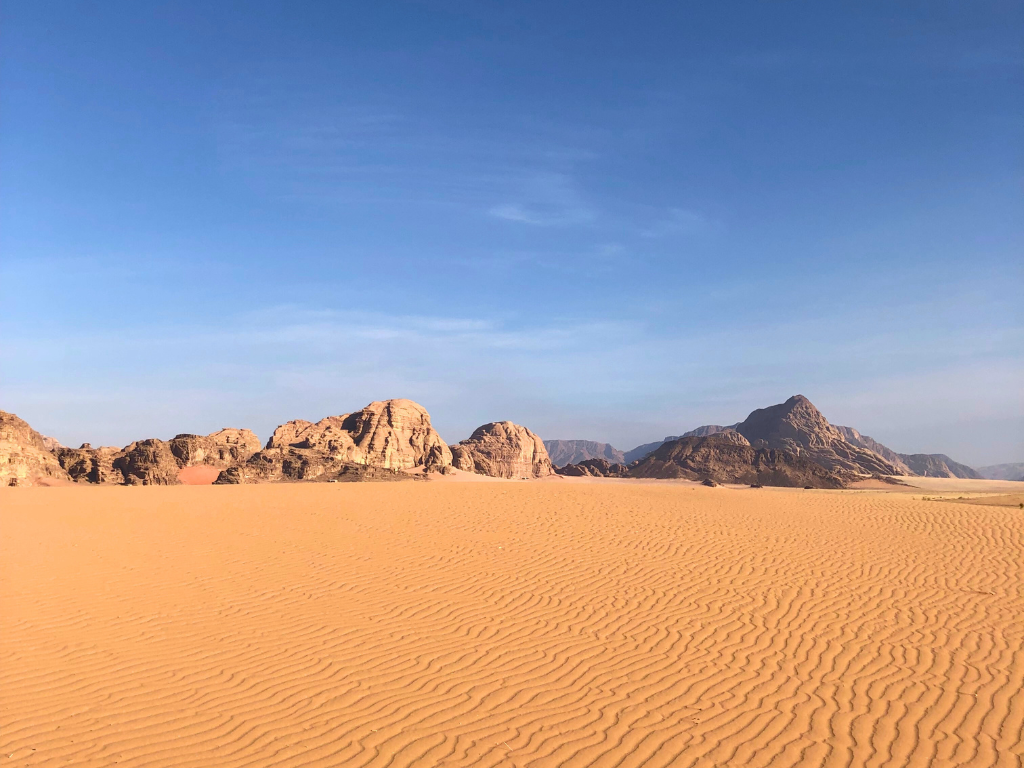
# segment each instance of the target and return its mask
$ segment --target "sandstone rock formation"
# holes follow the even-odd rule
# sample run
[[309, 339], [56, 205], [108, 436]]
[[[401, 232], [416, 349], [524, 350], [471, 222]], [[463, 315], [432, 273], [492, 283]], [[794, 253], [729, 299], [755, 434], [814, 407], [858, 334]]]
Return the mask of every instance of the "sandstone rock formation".
[[628, 476], [642, 478], [677, 478], [725, 483], [792, 487], [843, 488], [847, 482], [846, 473], [832, 471], [803, 456], [786, 450], [766, 448], [755, 449], [738, 434], [719, 433], [704, 437], [681, 438], [663, 445], [630, 468]]
[[628, 477], [629, 470], [621, 463], [613, 463], [603, 458], [591, 458], [555, 469], [555, 473], [564, 476], [617, 477]]
[[623, 452], [606, 443], [583, 440], [544, 440], [543, 442], [553, 466], [564, 466], [570, 464], [576, 464], [591, 459], [603, 459], [609, 462], [619, 464], [625, 464], [625, 456]]
[[431, 425], [429, 414], [421, 405], [405, 398], [374, 402], [357, 412], [324, 418], [315, 423], [303, 420], [292, 421], [278, 427], [263, 450], [256, 452], [246, 461], [221, 473], [216, 482], [220, 484], [320, 480], [389, 479], [402, 470], [420, 467], [429, 472], [449, 472], [452, 464], [452, 452]]
[[47, 448], [43, 436], [34, 430], [23, 420], [11, 413], [0, 411], [0, 486], [28, 486], [44, 484], [49, 480], [58, 481], [67, 481], [69, 477], [55, 457]]
[[553, 474], [552, 463], [540, 438], [527, 428], [508, 421], [485, 424], [474, 431], [470, 438], [452, 446], [453, 465], [458, 469], [501, 478], [535, 478]]
[[64, 447], [58, 440], [50, 436], [42, 435], [43, 444], [46, 449], [52, 452], [60, 448]]
[[289, 422], [277, 428], [266, 445], [267, 449], [301, 448], [313, 449], [345, 462], [391, 469], [407, 469], [425, 465], [440, 466], [452, 464], [451, 451], [431, 425], [429, 414], [421, 405], [406, 399], [393, 399], [385, 401], [377, 401], [354, 413], [324, 418], [316, 423], [300, 420]]
[[828, 469], [841, 470], [869, 475], [874, 474], [892, 475], [899, 473], [898, 469], [873, 451], [859, 447], [847, 441], [839, 430], [832, 426], [810, 401], [801, 395], [796, 395], [783, 403], [754, 411], [735, 428], [756, 448], [763, 447], [784, 450], [811, 460]]
[[901, 458], [899, 454], [870, 437], [862, 434], [854, 428], [836, 425], [835, 427], [848, 442], [858, 447], [872, 451], [887, 461], [902, 475], [910, 475], [914, 474]]
[[954, 461], [949, 457], [943, 454], [899, 454], [901, 458], [914, 474], [925, 477], [939, 477], [973, 479], [981, 479], [982, 475], [972, 468]]
[[206, 466], [217, 469], [224, 469], [245, 462], [260, 446], [259, 439], [250, 430], [223, 429], [206, 436], [180, 434], [168, 441], [149, 439], [134, 442], [122, 449], [103, 447], [96, 449], [85, 443], [80, 449], [58, 448], [53, 454], [75, 482], [99, 484], [150, 485], [179, 485], [181, 471], [189, 467]]

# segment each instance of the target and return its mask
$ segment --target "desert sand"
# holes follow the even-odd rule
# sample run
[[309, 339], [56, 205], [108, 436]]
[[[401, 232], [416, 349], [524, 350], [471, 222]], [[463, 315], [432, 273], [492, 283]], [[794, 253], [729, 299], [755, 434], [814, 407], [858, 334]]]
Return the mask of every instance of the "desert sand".
[[1016, 508], [924, 500], [908, 492], [711, 488], [669, 483], [439, 482], [188, 487], [13, 488], [0, 491], [0, 765], [36, 766], [795, 766], [1020, 766], [1024, 749], [1024, 515]]

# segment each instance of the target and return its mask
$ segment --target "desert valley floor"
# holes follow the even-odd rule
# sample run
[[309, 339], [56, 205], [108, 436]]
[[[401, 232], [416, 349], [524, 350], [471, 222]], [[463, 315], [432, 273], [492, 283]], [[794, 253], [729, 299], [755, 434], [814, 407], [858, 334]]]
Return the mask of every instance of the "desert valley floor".
[[1021, 766], [1024, 744], [1024, 513], [1017, 507], [925, 500], [913, 493], [693, 487], [687, 483], [554, 482], [309, 484], [200, 487], [11, 488], [0, 495], [0, 765], [37, 766], [664, 766]]

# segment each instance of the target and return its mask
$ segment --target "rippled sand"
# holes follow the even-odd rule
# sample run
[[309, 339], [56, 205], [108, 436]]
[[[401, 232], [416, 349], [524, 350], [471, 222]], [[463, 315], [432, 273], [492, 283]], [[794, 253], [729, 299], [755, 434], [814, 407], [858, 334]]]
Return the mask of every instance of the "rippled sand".
[[661, 484], [567, 484], [549, 483], [419, 483], [218, 487], [10, 489], [0, 493], [0, 746], [0, 765], [147, 766], [872, 766], [1021, 765], [1024, 721], [1024, 516], [1019, 509], [920, 500], [904, 493], [710, 489]]

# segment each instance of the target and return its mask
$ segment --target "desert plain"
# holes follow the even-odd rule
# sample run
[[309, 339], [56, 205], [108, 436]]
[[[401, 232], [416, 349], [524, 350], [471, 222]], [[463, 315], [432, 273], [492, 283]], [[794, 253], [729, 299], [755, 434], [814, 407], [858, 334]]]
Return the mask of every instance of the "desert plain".
[[552, 482], [287, 484], [220, 486], [11, 488], [0, 493], [0, 765], [61, 766], [674, 766], [1020, 766], [1024, 748], [1024, 513], [1019, 507], [921, 497], [936, 491], [902, 489], [825, 490], [710, 488], [679, 482]]

